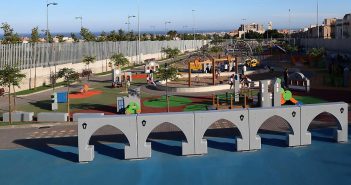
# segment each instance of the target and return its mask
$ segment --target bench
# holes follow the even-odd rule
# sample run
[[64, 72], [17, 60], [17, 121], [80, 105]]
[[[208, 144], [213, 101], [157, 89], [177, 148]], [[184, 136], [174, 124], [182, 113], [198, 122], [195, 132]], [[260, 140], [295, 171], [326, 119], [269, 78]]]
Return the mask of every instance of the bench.
[[[12, 121], [15, 122], [29, 122], [33, 121], [33, 119], [34, 113], [32, 112], [13, 112], [11, 113]], [[7, 112], [3, 114], [3, 122], [9, 122], [9, 113]]]
[[49, 112], [45, 112], [43, 113], [38, 113], [37, 117], [37, 121], [40, 122], [68, 122], [68, 113], [59, 113], [57, 112], [53, 113]]

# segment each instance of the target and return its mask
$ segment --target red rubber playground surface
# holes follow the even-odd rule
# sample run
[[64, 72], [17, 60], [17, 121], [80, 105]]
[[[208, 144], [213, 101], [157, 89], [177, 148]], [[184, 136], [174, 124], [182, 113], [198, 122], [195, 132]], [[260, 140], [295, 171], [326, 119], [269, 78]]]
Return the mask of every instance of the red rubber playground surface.
[[93, 91], [89, 91], [85, 93], [77, 92], [78, 93], [73, 93], [69, 94], [69, 98], [72, 99], [81, 99], [88, 98], [93, 96], [102, 94], [102, 91], [96, 90], [91, 90]]

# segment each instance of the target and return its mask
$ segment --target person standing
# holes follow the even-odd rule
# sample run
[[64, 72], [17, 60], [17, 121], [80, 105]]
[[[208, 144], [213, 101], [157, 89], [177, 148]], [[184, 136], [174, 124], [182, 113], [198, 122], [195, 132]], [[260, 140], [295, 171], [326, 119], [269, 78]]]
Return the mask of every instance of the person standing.
[[235, 74], [231, 75], [229, 80], [230, 88], [231, 90], [233, 88], [234, 82], [234, 75]]
[[289, 77], [288, 68], [285, 68], [284, 73], [284, 84], [285, 88], [288, 88], [288, 79]]

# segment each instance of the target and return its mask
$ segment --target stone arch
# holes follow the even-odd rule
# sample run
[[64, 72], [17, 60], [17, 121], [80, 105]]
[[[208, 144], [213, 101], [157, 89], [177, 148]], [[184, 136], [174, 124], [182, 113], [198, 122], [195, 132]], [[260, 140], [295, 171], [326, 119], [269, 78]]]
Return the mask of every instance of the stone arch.
[[101, 128], [105, 126], [111, 126], [119, 130], [124, 134], [130, 144], [125, 146], [125, 159], [133, 159], [137, 158], [137, 135], [136, 116], [96, 116], [88, 118], [87, 117], [79, 119], [78, 124], [78, 137], [79, 159], [80, 162], [88, 162], [94, 160], [94, 146], [89, 144], [90, 139], [95, 132]]
[[236, 138], [237, 142], [236, 147], [237, 151], [242, 151], [249, 150], [249, 141], [248, 112], [245, 108], [241, 110], [232, 110], [204, 112], [195, 112], [195, 154], [204, 154], [208, 153], [207, 146], [207, 140], [202, 138], [211, 125], [217, 121], [223, 119], [227, 120], [237, 126], [241, 136]]
[[166, 113], [162, 114], [145, 114], [137, 116], [138, 142], [138, 158], [151, 158], [151, 143], [146, 141], [151, 132], [158, 126], [164, 123], [169, 123], [179, 128], [179, 129], [185, 136], [186, 142], [182, 141], [182, 155], [191, 155], [195, 154], [194, 151], [194, 113]]
[[288, 135], [288, 146], [299, 146], [300, 144], [300, 108], [296, 106], [286, 106], [284, 107], [261, 108], [257, 108], [249, 109], [249, 114], [250, 136], [250, 150], [256, 150], [261, 149], [261, 138], [257, 133], [260, 128], [266, 120], [274, 116], [278, 116], [282, 118], [287, 121], [290, 126], [293, 133]]
[[301, 106], [301, 145], [310, 145], [311, 143], [311, 134], [312, 133], [308, 132], [308, 128], [312, 121], [319, 115], [323, 113], [328, 113], [335, 117], [338, 122], [338, 129], [336, 130], [335, 139], [338, 142], [347, 142], [348, 140], [348, 104], [344, 103], [324, 103], [326, 104], [308, 105]]

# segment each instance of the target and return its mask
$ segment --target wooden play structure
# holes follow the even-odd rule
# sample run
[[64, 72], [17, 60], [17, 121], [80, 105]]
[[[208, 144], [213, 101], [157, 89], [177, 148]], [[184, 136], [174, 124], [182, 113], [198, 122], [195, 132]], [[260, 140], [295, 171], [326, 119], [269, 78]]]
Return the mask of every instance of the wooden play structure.
[[132, 73], [130, 72], [122, 72], [121, 70], [117, 69], [113, 69], [112, 72], [112, 87], [123, 87], [123, 83], [124, 84], [129, 81], [130, 82], [132, 82]]
[[160, 67], [158, 63], [157, 64], [155, 60], [148, 60], [144, 67], [144, 72], [147, 74], [153, 73], [158, 71], [159, 67]]
[[212, 85], [216, 85], [216, 70], [223, 71], [228, 72], [233, 72], [238, 73], [238, 61], [236, 57], [232, 57], [231, 55], [227, 55], [223, 57], [214, 58], [210, 55], [206, 54], [196, 54], [190, 56], [187, 61], [188, 69], [188, 87], [192, 86], [191, 82], [192, 74], [193, 71], [199, 71], [207, 73], [212, 73]]

